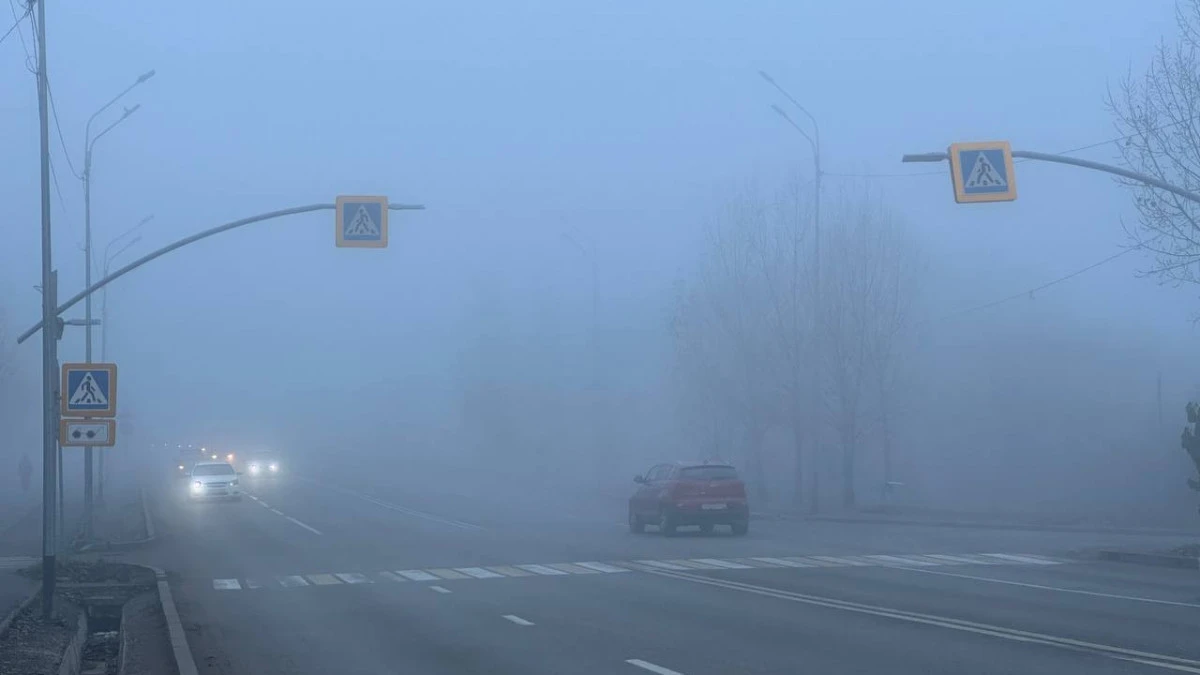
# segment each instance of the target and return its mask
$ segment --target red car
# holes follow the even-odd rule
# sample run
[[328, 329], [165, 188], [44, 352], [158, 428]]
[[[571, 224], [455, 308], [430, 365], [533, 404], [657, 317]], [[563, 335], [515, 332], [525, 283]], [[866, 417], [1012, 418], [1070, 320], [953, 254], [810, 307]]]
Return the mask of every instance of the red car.
[[716, 525], [729, 525], [734, 535], [746, 535], [749, 527], [749, 511], [745, 487], [735, 468], [727, 464], [698, 462], [677, 462], [654, 466], [643, 475], [636, 476], [634, 481], [640, 485], [629, 501], [629, 526], [632, 533], [643, 533], [647, 524], [656, 525], [664, 536], [671, 536], [679, 526], [698, 526], [702, 532], [710, 533]]

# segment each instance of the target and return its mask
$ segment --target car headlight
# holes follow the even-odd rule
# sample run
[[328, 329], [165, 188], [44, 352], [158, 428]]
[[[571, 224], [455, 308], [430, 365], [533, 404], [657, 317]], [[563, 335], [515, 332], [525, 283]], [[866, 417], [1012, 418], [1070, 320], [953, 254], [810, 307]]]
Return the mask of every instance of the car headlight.
[[237, 486], [239, 483], [237, 479], [233, 479], [230, 483], [231, 486]]
[[254, 464], [250, 465], [249, 470], [251, 474], [256, 474], [260, 472], [260, 468], [258, 464]]
[[272, 471], [278, 471], [278, 465], [276, 464], [272, 464], [270, 465], [269, 466], [269, 470]]
[[178, 468], [182, 471], [183, 470], [185, 469], [184, 465], [180, 464]]
[[194, 491], [198, 491], [202, 489], [204, 484], [200, 481], [194, 481], [192, 485], [192, 490]]
[[227, 461], [233, 462], [235, 456], [234, 453], [229, 453], [227, 456]]

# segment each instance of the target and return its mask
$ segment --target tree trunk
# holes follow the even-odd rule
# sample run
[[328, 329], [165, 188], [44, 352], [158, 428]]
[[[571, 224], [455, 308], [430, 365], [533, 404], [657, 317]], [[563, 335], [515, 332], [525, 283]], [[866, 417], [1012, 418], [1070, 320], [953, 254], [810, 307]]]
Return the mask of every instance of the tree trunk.
[[854, 439], [856, 430], [852, 423], [843, 431], [842, 456], [842, 506], [847, 509], [853, 509], [856, 503], [855, 492], [855, 443]]
[[751, 430], [750, 439], [751, 445], [750, 449], [756, 496], [758, 503], [765, 507], [769, 502], [769, 493], [766, 480], [766, 475], [762, 452], [763, 432], [757, 429]]
[[798, 422], [794, 422], [792, 426], [794, 441], [794, 461], [792, 505], [798, 511], [803, 508], [804, 485], [804, 463], [803, 441], [804, 431]]

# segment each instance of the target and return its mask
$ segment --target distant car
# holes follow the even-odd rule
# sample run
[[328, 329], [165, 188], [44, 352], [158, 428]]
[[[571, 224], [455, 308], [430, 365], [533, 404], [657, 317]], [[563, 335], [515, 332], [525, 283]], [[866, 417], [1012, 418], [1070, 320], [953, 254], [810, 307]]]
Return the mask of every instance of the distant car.
[[247, 473], [252, 477], [274, 477], [278, 475], [282, 468], [281, 463], [277, 457], [272, 455], [256, 455], [251, 457], [247, 462]]
[[656, 525], [663, 536], [672, 536], [679, 526], [698, 526], [702, 532], [711, 533], [716, 525], [726, 525], [738, 536], [747, 534], [749, 527], [749, 508], [744, 484], [735, 467], [722, 463], [688, 462], [677, 462], [655, 465], [643, 475], [636, 476], [634, 480], [639, 486], [629, 501], [628, 523], [631, 532], [643, 533], [647, 525]]
[[229, 462], [197, 462], [191, 471], [189, 493], [193, 499], [198, 499], [218, 497], [240, 500], [241, 494], [237, 472]]

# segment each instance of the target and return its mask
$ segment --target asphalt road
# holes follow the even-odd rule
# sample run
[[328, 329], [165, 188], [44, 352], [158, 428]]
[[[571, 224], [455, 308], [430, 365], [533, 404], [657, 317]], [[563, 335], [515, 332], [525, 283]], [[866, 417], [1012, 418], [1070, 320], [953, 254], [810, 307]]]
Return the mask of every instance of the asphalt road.
[[428, 484], [323, 475], [255, 481], [242, 477], [251, 497], [239, 503], [190, 503], [182, 498], [183, 483], [162, 483], [151, 496], [160, 541], [137, 555], [168, 570], [192, 652], [202, 672], [211, 674], [378, 673], [683, 673], [980, 673], [1062, 674], [1200, 672], [1200, 576], [1186, 571], [1076, 560], [1071, 552], [1102, 545], [1165, 546], [1183, 542], [1170, 537], [755, 521], [749, 536], [683, 534], [674, 538], [628, 533], [619, 501], [479, 492], [456, 495]]

